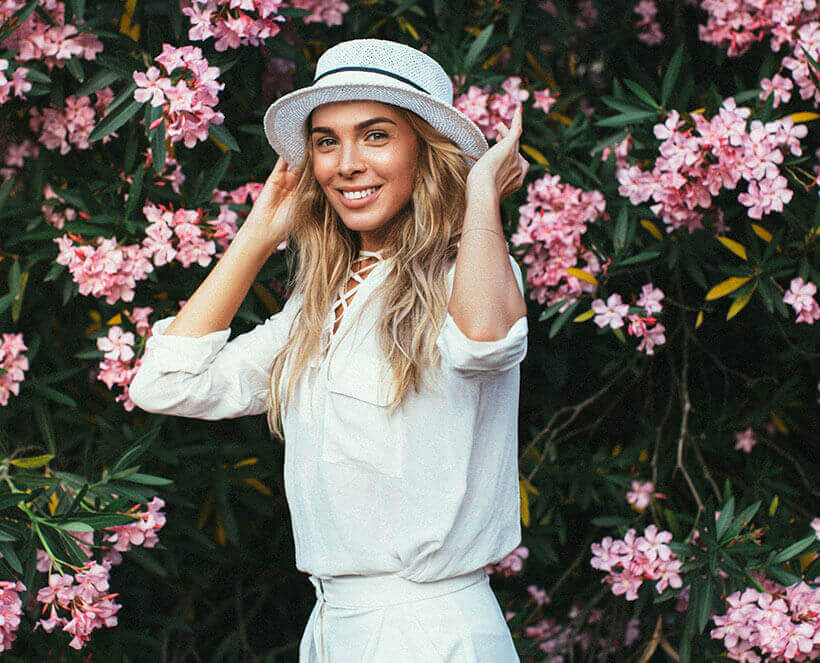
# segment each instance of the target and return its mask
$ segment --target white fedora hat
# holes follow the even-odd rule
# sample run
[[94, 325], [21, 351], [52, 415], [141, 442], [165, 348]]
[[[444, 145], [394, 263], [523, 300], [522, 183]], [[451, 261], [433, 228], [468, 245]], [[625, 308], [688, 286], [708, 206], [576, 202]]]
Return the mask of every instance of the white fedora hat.
[[393, 41], [377, 39], [356, 39], [339, 43], [325, 51], [318, 60], [312, 85], [291, 92], [277, 99], [266, 111], [263, 122], [265, 134], [273, 149], [290, 164], [298, 165], [302, 160], [308, 138], [305, 132], [305, 121], [312, 110], [321, 104], [349, 100], [370, 100], [399, 106], [414, 112], [442, 134], [450, 138], [471, 157], [477, 160], [488, 148], [488, 143], [477, 125], [453, 106], [453, 84], [437, 61], [415, 48]]

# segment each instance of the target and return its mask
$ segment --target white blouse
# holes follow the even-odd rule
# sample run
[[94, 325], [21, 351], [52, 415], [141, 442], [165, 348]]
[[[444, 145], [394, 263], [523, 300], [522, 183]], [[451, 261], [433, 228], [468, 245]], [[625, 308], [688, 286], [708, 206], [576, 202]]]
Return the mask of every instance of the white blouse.
[[[379, 258], [346, 308], [336, 333], [331, 332], [336, 311], [329, 311], [324, 355], [315, 357], [297, 382], [294, 397], [282, 418], [285, 437], [284, 484], [293, 527], [297, 569], [318, 576], [393, 573], [414, 581], [430, 581], [466, 573], [500, 560], [519, 545], [521, 538], [518, 478], [518, 443], [519, 365], [527, 353], [527, 316], [516, 321], [503, 339], [484, 342], [466, 338], [448, 312], [436, 343], [442, 358], [438, 388], [411, 389], [393, 416], [388, 414], [390, 370], [375, 338], [378, 306], [366, 304], [392, 266], [393, 258]], [[154, 322], [140, 366], [128, 390], [134, 403], [147, 412], [213, 420], [265, 413], [269, 386], [269, 373], [274, 354], [285, 344], [291, 323], [300, 310], [301, 295], [292, 295], [278, 314], [228, 342], [229, 327], [197, 338], [163, 334], [175, 315]], [[520, 290], [524, 292], [520, 268], [509, 256]], [[448, 273], [449, 294], [453, 286], [455, 262]]]

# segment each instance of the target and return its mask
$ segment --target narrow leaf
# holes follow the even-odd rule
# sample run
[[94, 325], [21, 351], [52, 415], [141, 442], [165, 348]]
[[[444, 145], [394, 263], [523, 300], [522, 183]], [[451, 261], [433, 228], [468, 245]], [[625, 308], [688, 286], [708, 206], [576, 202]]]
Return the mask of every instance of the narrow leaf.
[[792, 544], [778, 553], [771, 561], [772, 566], [789, 560], [797, 556], [809, 547], [817, 540], [815, 535], [813, 534]]
[[31, 469], [44, 466], [54, 458], [55, 454], [45, 454], [31, 457], [15, 459], [11, 461], [12, 465], [23, 468]]
[[644, 219], [640, 221], [641, 226], [645, 228], [649, 233], [659, 241], [663, 241], [663, 235], [660, 231], [655, 224], [648, 220]]
[[705, 298], [708, 301], [720, 298], [732, 292], [737, 289], [745, 283], [749, 281], [752, 277], [731, 277], [718, 284], [708, 291]]
[[745, 247], [738, 242], [727, 237], [722, 237], [717, 237], [719, 242], [720, 242], [727, 248], [745, 261], [747, 260], [747, 256]]
[[624, 83], [641, 101], [654, 108], [660, 108], [660, 106], [644, 88], [637, 83], [625, 78]]
[[661, 102], [661, 106], [665, 107], [670, 97], [675, 85], [682, 62], [683, 54], [683, 44], [681, 44], [670, 60], [662, 83]]
[[576, 323], [586, 321], [594, 317], [595, 313], [594, 309], [589, 309], [589, 310], [577, 316], [572, 321]]
[[464, 63], [464, 67], [466, 71], [470, 70], [478, 59], [486, 47], [493, 33], [494, 27], [495, 24], [492, 23], [482, 31], [471, 45], [465, 57]]
[[731, 305], [727, 313], [726, 319], [727, 321], [731, 319], [747, 305], [756, 289], [758, 283], [756, 280], [752, 288], [746, 293], [736, 298]]
[[596, 286], [598, 285], [597, 279], [591, 274], [583, 270], [578, 268], [571, 267], [566, 270], [568, 274]]

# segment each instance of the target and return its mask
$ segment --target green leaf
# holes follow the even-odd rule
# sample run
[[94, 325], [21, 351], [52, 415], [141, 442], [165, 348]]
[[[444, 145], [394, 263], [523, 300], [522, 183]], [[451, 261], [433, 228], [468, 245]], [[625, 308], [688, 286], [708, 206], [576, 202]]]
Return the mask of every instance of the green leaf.
[[803, 552], [817, 540], [816, 536], [813, 534], [792, 544], [775, 555], [770, 564], [779, 564], [789, 560]]
[[464, 71], [470, 71], [488, 44], [493, 32], [495, 24], [492, 23], [482, 31], [471, 45], [467, 52], [464, 62]]
[[162, 107], [154, 107], [148, 102], [145, 112], [145, 126], [149, 142], [153, 164], [153, 169], [156, 174], [160, 174], [165, 168], [166, 157], [165, 140], [165, 118], [153, 129], [148, 128], [162, 115]]
[[69, 531], [82, 532], [93, 532], [94, 528], [87, 524], [83, 522], [75, 521], [70, 521], [70, 522], [55, 524], [55, 526], [61, 529]]
[[642, 101], [653, 108], [660, 109], [659, 105], [645, 89], [637, 83], [629, 79], [625, 79], [624, 82], [627, 87]]
[[667, 103], [674, 88], [681, 67], [684, 47], [682, 43], [670, 59], [662, 84], [661, 101], [661, 106], [666, 107]]
[[566, 300], [560, 300], [555, 302], [554, 302], [546, 309], [540, 314], [539, 321], [544, 321], [552, 317], [558, 313], [560, 309], [566, 302]]
[[698, 603], [696, 615], [696, 624], [698, 633], [702, 633], [708, 621], [712, 611], [712, 606], [713, 584], [708, 577], [704, 583], [698, 598]]
[[78, 82], [82, 83], [85, 79], [85, 75], [82, 66], [78, 57], [75, 56], [65, 61], [67, 69]]
[[142, 190], [143, 179], [147, 164], [143, 163], [138, 166], [135, 174], [129, 188], [128, 199], [126, 202], [125, 213], [125, 218], [129, 219], [131, 216], [138, 203]]
[[0, 541], [0, 554], [9, 565], [16, 573], [21, 574], [23, 573], [23, 568], [20, 560], [14, 548], [10, 542], [4, 541]]
[[639, 123], [651, 118], [655, 119], [659, 118], [657, 112], [651, 111], [633, 111], [624, 113], [601, 120], [595, 123], [596, 126], [609, 127], [617, 127], [630, 124]]
[[172, 484], [175, 482], [169, 479], [152, 475], [139, 473], [135, 473], [126, 479], [132, 482], [147, 485], [167, 485]]
[[641, 263], [655, 259], [660, 255], [661, 251], [658, 249], [653, 249], [651, 250], [645, 251], [635, 255], [616, 262], [613, 266], [624, 266]]
[[135, 115], [142, 107], [144, 104], [133, 99], [133, 92], [137, 87], [136, 83], [132, 81], [111, 104], [108, 108], [106, 114], [96, 125], [89, 135], [87, 141], [91, 143], [103, 138], [116, 130]]
[[207, 171], [207, 173], [202, 182], [194, 199], [194, 206], [206, 205], [211, 199], [214, 191], [218, 186], [228, 169], [232, 155], [230, 151], [223, 153], [213, 167]]
[[10, 507], [15, 506], [22, 501], [29, 499], [33, 499], [32, 495], [28, 493], [8, 493], [0, 495], [0, 511], [4, 511]]
[[560, 330], [572, 316], [580, 301], [575, 301], [562, 313], [558, 317], [552, 324], [548, 335], [550, 339], [555, 337]]
[[733, 539], [739, 534], [742, 529], [750, 524], [752, 519], [757, 512], [762, 503], [760, 499], [758, 501], [743, 510], [734, 520], [733, 524], [726, 533], [725, 539], [728, 541]]
[[625, 244], [628, 228], [628, 213], [626, 205], [623, 205], [619, 213], [614, 233], [613, 242], [616, 256], [627, 248]]
[[209, 135], [211, 136], [231, 150], [239, 152], [241, 151], [238, 143], [233, 135], [222, 125], [211, 124], [208, 131]]
[[23, 382], [24, 388], [29, 388], [46, 398], [60, 404], [75, 408], [79, 406], [76, 401], [57, 390], [42, 384], [35, 378], [28, 378]]
[[720, 540], [725, 532], [727, 531], [734, 518], [734, 498], [732, 497], [724, 503], [724, 504], [716, 524], [716, 539]]
[[50, 521], [46, 522], [56, 528], [73, 529], [64, 527], [68, 523], [74, 524], [81, 523], [91, 527], [95, 530], [103, 529], [114, 526], [130, 524], [139, 519], [126, 514], [110, 513], [87, 514], [89, 515], [73, 514], [70, 520], [65, 520], [54, 518]]

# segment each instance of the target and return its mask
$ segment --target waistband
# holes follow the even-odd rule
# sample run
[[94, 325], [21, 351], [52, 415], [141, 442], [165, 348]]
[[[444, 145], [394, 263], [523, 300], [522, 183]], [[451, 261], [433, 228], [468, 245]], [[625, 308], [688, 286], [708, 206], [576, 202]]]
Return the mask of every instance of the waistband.
[[357, 608], [384, 607], [448, 594], [481, 582], [489, 582], [489, 578], [483, 568], [465, 574], [428, 582], [418, 582], [409, 580], [394, 574], [367, 575], [346, 575], [323, 578], [312, 574], [308, 577], [315, 588], [317, 598], [334, 607]]

